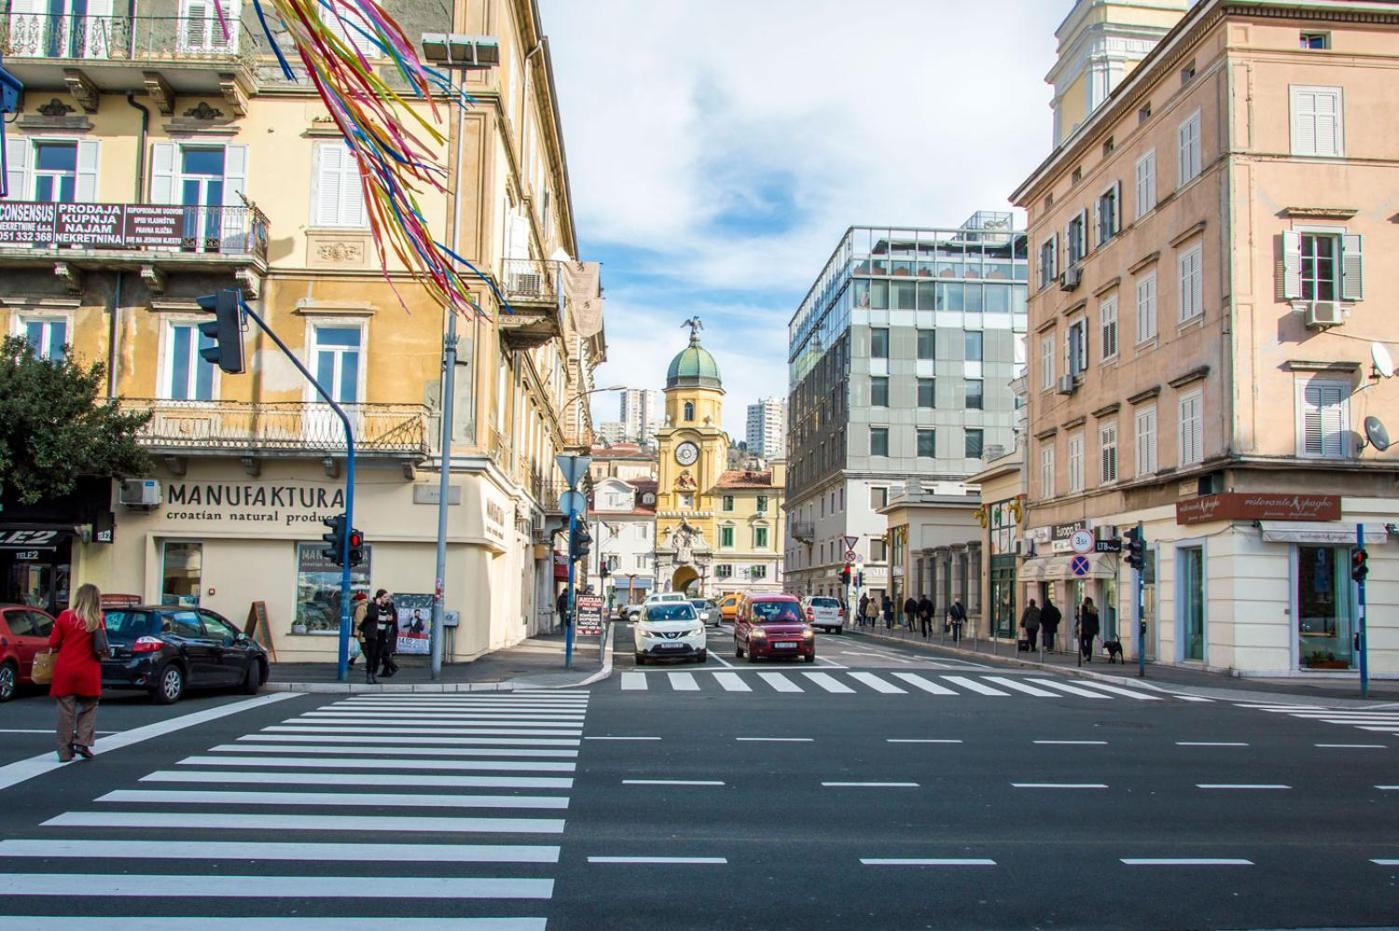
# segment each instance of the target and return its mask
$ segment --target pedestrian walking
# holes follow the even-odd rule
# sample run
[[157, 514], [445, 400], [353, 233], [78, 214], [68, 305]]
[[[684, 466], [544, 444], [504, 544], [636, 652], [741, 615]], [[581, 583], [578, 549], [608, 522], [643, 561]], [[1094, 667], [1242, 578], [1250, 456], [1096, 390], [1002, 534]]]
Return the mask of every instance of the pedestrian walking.
[[1024, 632], [1024, 640], [1027, 644], [1025, 650], [1034, 650], [1038, 640], [1041, 621], [1041, 611], [1037, 604], [1035, 599], [1031, 598], [1020, 619], [1020, 625]]
[[376, 594], [374, 600], [368, 603], [358, 628], [365, 660], [366, 681], [370, 684], [377, 684], [377, 674], [381, 661], [379, 628], [380, 620], [380, 602], [387, 593], [381, 588]]
[[101, 608], [101, 595], [96, 585], [84, 584], [77, 590], [72, 607], [59, 614], [49, 636], [49, 648], [57, 652], [49, 694], [57, 700], [57, 754], [60, 761], [70, 762], [76, 754], [90, 760], [94, 757], [96, 715], [101, 689], [101, 653], [107, 653], [105, 621]]
[[892, 630], [894, 620], [895, 606], [890, 596], [886, 593], [882, 599], [882, 609], [886, 630]]
[[358, 656], [366, 653], [363, 637], [359, 632], [368, 608], [368, 595], [364, 592], [356, 592], [352, 599], [351, 629], [356, 638], [353, 646], [358, 646], [360, 652], [356, 652], [352, 649], [349, 654], [348, 665], [353, 667]]
[[903, 607], [905, 619], [907, 625], [910, 633], [914, 632], [914, 626], [917, 618], [919, 602], [910, 594], [904, 603]]
[[865, 625], [866, 614], [870, 601], [867, 595], [862, 594], [858, 603], [858, 614], [855, 622], [862, 627]]
[[1062, 618], [1060, 610], [1053, 604], [1051, 595], [1046, 594], [1045, 603], [1040, 613], [1040, 622], [1042, 631], [1043, 645], [1046, 651], [1052, 652], [1054, 645], [1059, 624]]
[[1100, 621], [1099, 614], [1091, 597], [1085, 597], [1079, 612], [1078, 630], [1079, 640], [1079, 649], [1088, 662], [1092, 662], [1093, 643], [1100, 631]]
[[960, 642], [962, 635], [962, 630], [967, 618], [966, 612], [961, 603], [959, 598], [955, 598], [952, 605], [949, 609], [949, 620], [952, 631], [954, 644]]
[[925, 593], [920, 597], [918, 605], [918, 614], [920, 622], [921, 635], [925, 639], [929, 638], [932, 626], [933, 619], [935, 611], [933, 603]]
[[378, 674], [391, 678], [398, 670], [398, 665], [393, 658], [396, 652], [399, 630], [397, 609], [386, 590], [381, 589], [378, 594], [382, 596], [379, 608], [378, 633], [381, 668]]
[[879, 609], [879, 603], [874, 597], [866, 599], [862, 622], [866, 626], [872, 628], [876, 626]]

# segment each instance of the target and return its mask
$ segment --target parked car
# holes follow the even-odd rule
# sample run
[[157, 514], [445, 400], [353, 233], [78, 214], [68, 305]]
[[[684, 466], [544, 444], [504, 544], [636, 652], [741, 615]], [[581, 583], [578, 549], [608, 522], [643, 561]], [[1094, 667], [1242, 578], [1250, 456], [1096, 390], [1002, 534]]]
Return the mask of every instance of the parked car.
[[721, 612], [717, 604], [705, 599], [690, 599], [690, 604], [695, 608], [697, 613], [705, 625], [719, 627], [721, 619]]
[[743, 598], [738, 606], [734, 629], [735, 657], [747, 656], [750, 663], [763, 658], [790, 657], [799, 656], [808, 663], [815, 663], [815, 631], [803, 618], [802, 604], [795, 596], [783, 594], [754, 594]]
[[33, 685], [32, 667], [35, 654], [48, 649], [48, 640], [54, 621], [53, 617], [41, 609], [18, 605], [0, 605], [0, 702], [10, 701], [22, 685]]
[[629, 620], [636, 621], [642, 618], [646, 610], [653, 605], [664, 603], [680, 603], [688, 601], [684, 592], [666, 592], [649, 595], [640, 605], [633, 605], [629, 607], [627, 616]]
[[187, 689], [240, 687], [246, 694], [255, 694], [268, 679], [268, 659], [264, 649], [215, 612], [202, 608], [171, 606], [146, 606], [106, 611], [106, 623], [112, 656], [101, 664], [103, 689], [136, 689], [148, 691], [157, 704], [170, 704], [179, 700]]
[[722, 596], [719, 602], [721, 617], [723, 621], [733, 622], [736, 616], [739, 603], [742, 598], [741, 593], [729, 593]]
[[829, 596], [810, 596], [803, 600], [803, 616], [810, 625], [830, 632], [841, 633], [845, 622], [845, 616], [839, 600]]
[[634, 628], [636, 665], [644, 665], [652, 659], [691, 658], [703, 664], [707, 659], [707, 638], [705, 626], [695, 608], [689, 601], [661, 601], [648, 607], [645, 615]]

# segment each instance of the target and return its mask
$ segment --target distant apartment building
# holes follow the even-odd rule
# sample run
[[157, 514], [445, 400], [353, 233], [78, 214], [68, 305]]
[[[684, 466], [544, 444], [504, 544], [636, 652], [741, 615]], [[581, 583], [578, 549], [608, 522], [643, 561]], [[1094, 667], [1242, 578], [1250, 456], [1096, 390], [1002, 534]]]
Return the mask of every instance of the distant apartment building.
[[979, 212], [960, 227], [909, 229], [853, 227], [846, 232], [789, 324], [789, 363], [787, 508], [791, 541], [786, 552], [788, 587], [795, 592], [859, 598], [840, 583], [847, 536], [864, 568], [864, 590], [880, 594], [889, 590], [885, 508], [893, 488], [915, 477], [928, 481], [961, 481], [982, 468], [983, 460], [1013, 446], [1015, 402], [1009, 383], [1023, 366], [1026, 314], [1027, 241], [1009, 213]]
[[654, 445], [656, 441], [656, 435], [663, 425], [663, 393], [656, 389], [625, 389], [620, 394], [620, 405], [619, 418], [624, 426], [624, 438], [626, 442]]
[[1396, 593], [1399, 454], [1376, 428], [1399, 407], [1399, 393], [1382, 340], [1393, 341], [1399, 270], [1384, 259], [1399, 246], [1393, 192], [1399, 184], [1393, 128], [1399, 116], [1393, 76], [1399, 63], [1399, 4], [1327, 1], [1240, 3], [1200, 0], [1068, 139], [1024, 180], [1012, 199], [1027, 210], [1034, 264], [1030, 311], [1028, 494], [1019, 582], [1024, 596], [1054, 597], [1069, 618], [1086, 595], [1100, 604], [1103, 628], [1135, 653], [1133, 574], [1114, 553], [1073, 555], [1068, 538], [1079, 529], [1109, 540], [1140, 524], [1147, 534], [1144, 653], [1158, 662], [1234, 670], [1243, 674], [1341, 676], [1358, 668], [1361, 607], [1348, 566], [1359, 534], [1369, 550], [1369, 670], [1376, 675], [1399, 676], [1399, 597]]
[[627, 442], [626, 433], [626, 424], [621, 421], [605, 421], [597, 424], [595, 430], [595, 434], [598, 441], [609, 446]]
[[760, 458], [782, 458], [785, 452], [786, 426], [786, 402], [780, 398], [764, 398], [747, 407], [746, 439], [748, 452]]

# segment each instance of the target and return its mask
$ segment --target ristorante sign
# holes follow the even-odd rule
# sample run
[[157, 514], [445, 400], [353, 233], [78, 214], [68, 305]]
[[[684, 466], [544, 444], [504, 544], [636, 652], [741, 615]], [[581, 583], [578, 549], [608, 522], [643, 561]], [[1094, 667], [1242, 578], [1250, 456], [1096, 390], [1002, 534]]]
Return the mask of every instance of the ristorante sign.
[[129, 249], [160, 247], [179, 247], [183, 242], [187, 217], [193, 219], [191, 208], [175, 205], [129, 205], [0, 201], [0, 244], [17, 245], [55, 244], [90, 248]]
[[1225, 520], [1264, 520], [1335, 521], [1341, 518], [1341, 498], [1333, 495], [1304, 495], [1269, 493], [1221, 493], [1176, 502], [1176, 517], [1178, 525], [1186, 525]]
[[344, 487], [258, 483], [209, 483], [175, 482], [165, 486], [163, 516], [165, 520], [229, 522], [260, 522], [290, 526], [306, 523], [315, 523], [344, 509]]

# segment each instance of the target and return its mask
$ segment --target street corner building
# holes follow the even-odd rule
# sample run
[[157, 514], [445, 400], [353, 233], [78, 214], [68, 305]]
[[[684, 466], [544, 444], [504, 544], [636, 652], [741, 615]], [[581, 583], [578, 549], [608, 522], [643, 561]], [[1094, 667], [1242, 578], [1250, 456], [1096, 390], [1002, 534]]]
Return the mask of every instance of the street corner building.
[[[1399, 3], [1232, 3], [1204, 0], [1179, 10], [1134, 62], [1118, 62], [1081, 87], [1089, 102], [1056, 92], [1056, 147], [1012, 195], [1028, 213], [1031, 257], [1025, 510], [1007, 530], [1018, 532], [1020, 596], [1055, 599], [1069, 620], [1086, 595], [1100, 604], [1104, 633], [1135, 653], [1133, 574], [1107, 543], [1140, 523], [1148, 542], [1144, 581], [1145, 653], [1150, 660], [1258, 675], [1355, 677], [1361, 604], [1350, 570], [1351, 552], [1360, 541], [1369, 551], [1368, 669], [1376, 676], [1399, 676], [1399, 547], [1397, 543], [1399, 452], [1386, 446], [1399, 393], [1390, 362], [1399, 274], [1386, 258], [1399, 244], [1391, 197], [1399, 176], [1392, 129], [1399, 115], [1392, 74], [1399, 57]], [[1063, 55], [1051, 78], [1067, 82], [1074, 63], [1112, 61], [1107, 5], [1081, 0], [1061, 30]], [[1075, 532], [1090, 532], [1090, 552], [1070, 552]]]
[[119, 483], [86, 483], [74, 499], [0, 513], [0, 599], [62, 608], [83, 581], [133, 601], [207, 607], [241, 625], [258, 601], [267, 613], [266, 639], [281, 660], [331, 660], [337, 653], [340, 570], [322, 555], [323, 521], [345, 510], [345, 446], [340, 421], [280, 350], [255, 327], [243, 333], [247, 373], [230, 376], [203, 359], [197, 296], [235, 287], [350, 417], [358, 455], [354, 524], [366, 535], [365, 559], [353, 571], [354, 591], [387, 590], [432, 600], [440, 470], [449, 468], [446, 592], [448, 658], [472, 658], [554, 624], [552, 538], [565, 524], [555, 454], [592, 444], [587, 395], [605, 350], [599, 266], [580, 261], [551, 60], [534, 4], [467, 2], [451, 14], [400, 1], [386, 4], [412, 39], [427, 31], [497, 37], [501, 62], [461, 78], [473, 102], [461, 121], [449, 120], [435, 154], [447, 171], [449, 193], [419, 195], [428, 226], [493, 281], [474, 290], [483, 314], [459, 321], [453, 419], [444, 451], [441, 418], [446, 312], [391, 259], [386, 276], [370, 236], [358, 170], [305, 73], [285, 78], [248, 2], [224, 5], [228, 31], [212, 5], [140, 0], [119, 10], [14, 3], [2, 19], [6, 65], [26, 86], [21, 111], [6, 128], [9, 196], [0, 206], [0, 329], [26, 338], [37, 355], [105, 361], [122, 408], [151, 415], [139, 437], [157, 463], [152, 473]]

